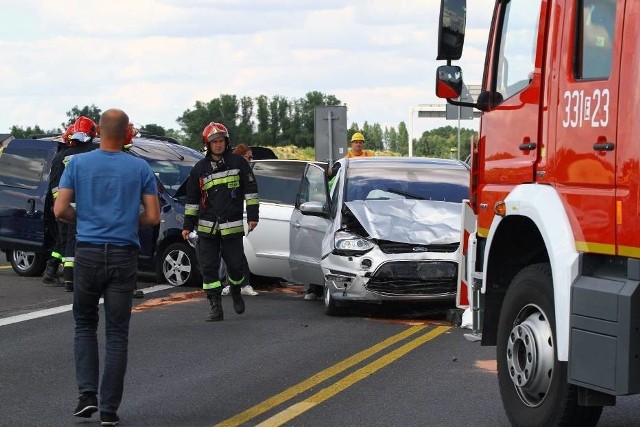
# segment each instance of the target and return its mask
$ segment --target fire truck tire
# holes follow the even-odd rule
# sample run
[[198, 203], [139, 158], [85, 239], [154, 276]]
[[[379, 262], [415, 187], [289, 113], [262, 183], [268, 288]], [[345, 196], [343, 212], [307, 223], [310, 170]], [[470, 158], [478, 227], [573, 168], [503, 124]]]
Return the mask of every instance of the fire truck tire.
[[558, 361], [556, 354], [555, 315], [551, 269], [550, 264], [535, 264], [524, 268], [515, 276], [508, 289], [501, 309], [497, 340], [497, 363], [499, 387], [505, 410], [513, 426], [595, 426], [602, 411], [602, 406], [579, 406], [577, 387], [567, 382], [567, 363]]

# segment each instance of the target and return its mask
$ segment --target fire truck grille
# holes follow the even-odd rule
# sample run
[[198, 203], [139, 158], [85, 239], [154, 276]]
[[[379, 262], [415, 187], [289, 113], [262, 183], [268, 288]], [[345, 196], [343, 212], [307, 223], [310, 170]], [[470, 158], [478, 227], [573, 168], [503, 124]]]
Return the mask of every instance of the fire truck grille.
[[408, 253], [418, 253], [422, 252], [441, 253], [454, 253], [459, 247], [459, 242], [448, 244], [418, 245], [380, 240], [382, 241], [378, 241], [378, 245], [382, 252], [387, 254]]
[[366, 286], [369, 291], [387, 295], [432, 295], [456, 292], [457, 276], [457, 264], [453, 262], [437, 261], [397, 261], [395, 262], [388, 262], [380, 266], [371, 277]]

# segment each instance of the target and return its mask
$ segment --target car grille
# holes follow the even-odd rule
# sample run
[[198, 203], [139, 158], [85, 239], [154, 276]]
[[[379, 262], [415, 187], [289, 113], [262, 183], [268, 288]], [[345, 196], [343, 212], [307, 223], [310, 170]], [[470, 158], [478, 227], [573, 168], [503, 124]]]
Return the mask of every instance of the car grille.
[[409, 253], [431, 252], [434, 253], [451, 253], [456, 251], [459, 246], [459, 242], [447, 244], [419, 245], [381, 240], [377, 242], [381, 251], [386, 254]]
[[398, 261], [396, 262], [388, 262], [382, 265], [375, 271], [366, 285], [369, 291], [387, 295], [429, 295], [455, 292], [457, 283], [457, 264], [453, 262], [435, 261]]

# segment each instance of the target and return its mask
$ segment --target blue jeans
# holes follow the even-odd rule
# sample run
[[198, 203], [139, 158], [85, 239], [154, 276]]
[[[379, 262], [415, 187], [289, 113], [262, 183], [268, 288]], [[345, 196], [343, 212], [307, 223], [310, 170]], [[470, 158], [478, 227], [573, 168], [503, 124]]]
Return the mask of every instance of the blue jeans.
[[132, 293], [136, 286], [137, 266], [137, 250], [136, 246], [92, 245], [78, 242], [75, 254], [73, 311], [75, 322], [74, 352], [77, 384], [80, 392], [98, 392], [99, 376], [99, 355], [97, 335], [99, 316], [99, 299], [104, 296], [106, 348], [104, 366], [100, 390], [100, 410], [104, 412], [116, 413], [122, 399], [124, 378], [127, 365], [128, 337], [132, 303]]

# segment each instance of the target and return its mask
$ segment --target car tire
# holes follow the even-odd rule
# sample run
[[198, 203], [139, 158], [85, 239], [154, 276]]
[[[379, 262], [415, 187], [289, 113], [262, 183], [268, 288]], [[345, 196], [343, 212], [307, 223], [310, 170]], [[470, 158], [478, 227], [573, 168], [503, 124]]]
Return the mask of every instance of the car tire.
[[18, 250], [13, 250], [9, 252], [9, 260], [14, 272], [20, 276], [33, 277], [42, 275], [46, 267], [46, 255], [42, 253], [22, 251]]
[[602, 406], [578, 406], [578, 388], [568, 383], [568, 369], [567, 362], [560, 362], [557, 357], [554, 298], [550, 264], [537, 264], [526, 267], [518, 273], [512, 281], [507, 291], [500, 314], [497, 339], [497, 365], [499, 388], [505, 410], [512, 425], [568, 425], [595, 426], [602, 411]]
[[173, 286], [189, 286], [193, 287], [201, 285], [201, 277], [194, 249], [186, 243], [177, 242], [169, 245], [162, 253], [157, 262], [156, 271], [157, 280], [161, 283], [167, 283]]
[[329, 290], [327, 286], [325, 286], [324, 293], [324, 302], [325, 314], [331, 316], [341, 316], [344, 312], [344, 307], [337, 306], [335, 299], [331, 296], [331, 292]]

